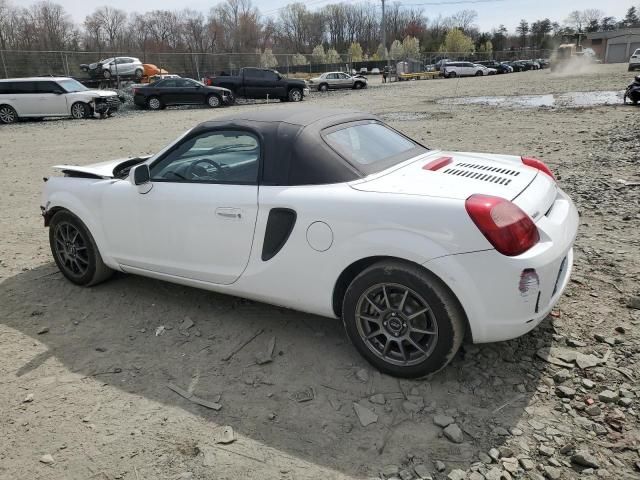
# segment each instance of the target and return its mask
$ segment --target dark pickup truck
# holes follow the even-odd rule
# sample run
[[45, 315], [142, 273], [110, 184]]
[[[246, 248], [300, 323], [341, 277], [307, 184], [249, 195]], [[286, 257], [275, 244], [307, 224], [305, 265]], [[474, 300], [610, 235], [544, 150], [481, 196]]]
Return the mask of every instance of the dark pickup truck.
[[238, 76], [221, 75], [207, 79], [207, 85], [225, 88], [231, 90], [236, 97], [240, 97], [256, 99], [264, 99], [266, 98], [297, 102], [302, 100], [304, 96], [309, 95], [309, 90], [306, 84], [303, 80], [285, 78], [276, 71], [268, 69], [254, 68], [242, 68]]

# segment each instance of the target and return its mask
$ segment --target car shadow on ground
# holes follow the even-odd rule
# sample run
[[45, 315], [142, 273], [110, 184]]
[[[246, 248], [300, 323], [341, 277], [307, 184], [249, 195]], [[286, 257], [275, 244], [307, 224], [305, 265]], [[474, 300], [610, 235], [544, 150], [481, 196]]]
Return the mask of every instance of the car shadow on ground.
[[[552, 328], [547, 321], [533, 332], [517, 340], [481, 346], [465, 346], [450, 366], [430, 379], [402, 380], [379, 374], [359, 356], [346, 337], [340, 321], [318, 317], [276, 307], [135, 276], [117, 275], [106, 283], [89, 289], [77, 287], [65, 280], [52, 263], [4, 280], [0, 285], [0, 316], [3, 324], [47, 346], [45, 352], [35, 355], [8, 375], [14, 378], [34, 374], [52, 356], [69, 370], [124, 391], [182, 409], [217, 425], [232, 425], [237, 432], [292, 456], [349, 475], [375, 475], [384, 464], [425, 463], [431, 470], [436, 459], [445, 462], [449, 468], [477, 461], [479, 453], [500, 445], [511, 435], [520, 433], [513, 427], [526, 419], [525, 406], [535, 403], [542, 367], [535, 357], [536, 350], [551, 344]], [[437, 413], [452, 416], [465, 434], [463, 443], [452, 443], [432, 421]], [[219, 412], [193, 403], [166, 387], [169, 382], [204, 399], [221, 403]], [[352, 405], [356, 402], [379, 415], [377, 423], [362, 427]], [[276, 338], [272, 362], [263, 363], [271, 341]], [[380, 404], [369, 400], [375, 394], [384, 394], [384, 404]]]

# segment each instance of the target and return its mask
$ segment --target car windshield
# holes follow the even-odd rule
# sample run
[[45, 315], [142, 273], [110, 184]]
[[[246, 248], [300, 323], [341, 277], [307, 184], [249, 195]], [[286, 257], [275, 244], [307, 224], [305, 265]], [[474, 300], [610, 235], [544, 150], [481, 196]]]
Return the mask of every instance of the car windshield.
[[113, 61], [115, 59], [113, 58], [106, 58], [108, 59], [104, 59], [99, 62], [100, 63], [104, 64], [105, 63], [109, 63]]
[[82, 84], [76, 80], [72, 79], [62, 80], [58, 81], [58, 84], [63, 87], [64, 90], [70, 93], [75, 92], [88, 91], [86, 90], [90, 90]]
[[363, 123], [349, 124], [332, 128], [324, 136], [327, 143], [338, 153], [349, 162], [358, 166], [366, 173], [375, 173], [395, 164], [413, 157], [426, 151], [427, 149], [379, 122], [370, 121]]

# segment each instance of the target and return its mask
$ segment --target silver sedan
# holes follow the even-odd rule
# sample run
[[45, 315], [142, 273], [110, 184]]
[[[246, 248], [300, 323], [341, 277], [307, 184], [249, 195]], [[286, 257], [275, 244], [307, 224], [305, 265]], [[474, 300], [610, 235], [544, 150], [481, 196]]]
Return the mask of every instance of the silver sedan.
[[327, 72], [308, 81], [309, 86], [311, 90], [325, 91], [332, 89], [350, 88], [356, 89], [367, 88], [368, 82], [365, 77], [358, 75], [352, 76], [342, 72]]

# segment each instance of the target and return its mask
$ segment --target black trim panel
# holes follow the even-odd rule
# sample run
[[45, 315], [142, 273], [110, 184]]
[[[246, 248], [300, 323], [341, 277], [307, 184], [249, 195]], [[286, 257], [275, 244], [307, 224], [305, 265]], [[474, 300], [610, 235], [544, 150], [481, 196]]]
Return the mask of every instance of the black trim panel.
[[286, 243], [293, 229], [296, 222], [297, 215], [295, 211], [287, 208], [272, 208], [269, 213], [265, 233], [261, 258], [263, 261], [267, 261], [274, 257], [283, 247]]

